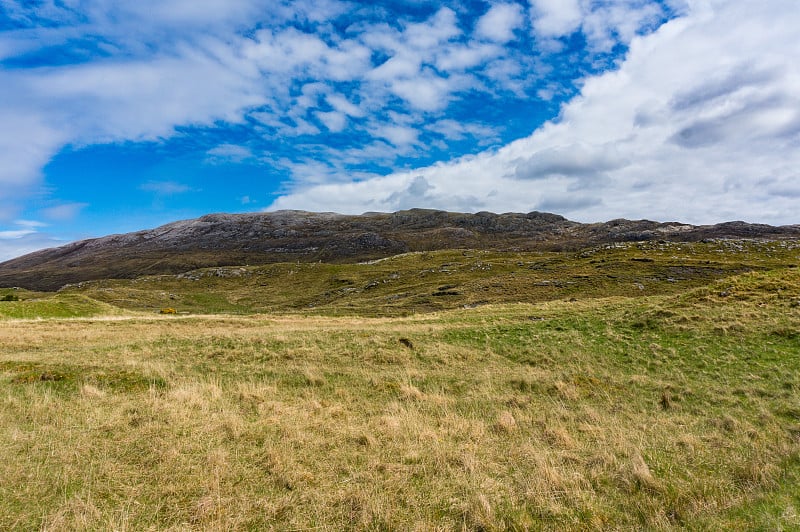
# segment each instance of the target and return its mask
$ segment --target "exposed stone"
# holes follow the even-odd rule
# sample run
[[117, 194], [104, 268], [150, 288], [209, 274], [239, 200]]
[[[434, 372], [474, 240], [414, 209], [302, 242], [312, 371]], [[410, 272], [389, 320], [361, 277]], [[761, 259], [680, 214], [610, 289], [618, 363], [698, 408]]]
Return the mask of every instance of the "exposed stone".
[[55, 290], [67, 284], [106, 278], [129, 278], [158, 274], [185, 274], [185, 278], [199, 279], [196, 269], [215, 267], [220, 277], [246, 275], [246, 270], [226, 267], [281, 262], [362, 262], [404, 253], [450, 249], [521, 251], [547, 251], [572, 250], [599, 245], [617, 246], [621, 243], [646, 241], [656, 246], [671, 241], [711, 241], [720, 243], [721, 249], [736, 245], [727, 239], [800, 239], [800, 226], [772, 226], [732, 222], [711, 226], [693, 226], [676, 222], [662, 223], [645, 220], [634, 221], [619, 219], [604, 223], [581, 224], [553, 214], [535, 212], [497, 214], [486, 212], [470, 214], [421, 209], [392, 213], [368, 213], [358, 216], [297, 211], [244, 214], [210, 214], [197, 219], [174, 222], [154, 229], [81, 241], [33, 253], [0, 264], [0, 286], [18, 286], [39, 290]]

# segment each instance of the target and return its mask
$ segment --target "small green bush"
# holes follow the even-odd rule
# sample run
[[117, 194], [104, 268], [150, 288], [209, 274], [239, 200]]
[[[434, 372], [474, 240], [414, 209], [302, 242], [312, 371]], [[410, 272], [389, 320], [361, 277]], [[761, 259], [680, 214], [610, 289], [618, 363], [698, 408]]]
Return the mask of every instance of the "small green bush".
[[0, 301], [6, 302], [15, 301], [20, 301], [19, 297], [13, 294], [7, 294], [1, 298], [0, 297]]

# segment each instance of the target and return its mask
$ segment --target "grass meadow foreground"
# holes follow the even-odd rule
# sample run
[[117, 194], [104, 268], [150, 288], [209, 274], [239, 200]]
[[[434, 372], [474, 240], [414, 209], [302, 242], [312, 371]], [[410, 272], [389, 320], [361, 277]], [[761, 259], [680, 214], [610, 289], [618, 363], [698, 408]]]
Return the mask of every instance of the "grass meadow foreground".
[[728, 529], [791, 530], [800, 526], [800, 271], [784, 268], [736, 275], [670, 294], [562, 299], [529, 304], [494, 304], [407, 316], [367, 317], [308, 315], [147, 315], [67, 294], [51, 319], [0, 318], [0, 530], [489, 530]]

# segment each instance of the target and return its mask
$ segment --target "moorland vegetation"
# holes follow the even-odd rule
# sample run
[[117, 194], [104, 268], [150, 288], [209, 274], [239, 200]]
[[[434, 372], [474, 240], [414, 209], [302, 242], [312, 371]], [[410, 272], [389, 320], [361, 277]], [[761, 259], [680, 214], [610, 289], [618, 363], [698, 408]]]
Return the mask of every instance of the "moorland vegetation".
[[604, 244], [560, 252], [506, 252], [468, 249], [413, 252], [362, 263], [295, 262], [210, 268], [132, 279], [87, 281], [53, 292], [1, 289], [0, 315], [0, 530], [632, 530], [792, 530], [800, 527], [800, 243], [795, 240], [710, 240], [690, 243], [653, 241]]

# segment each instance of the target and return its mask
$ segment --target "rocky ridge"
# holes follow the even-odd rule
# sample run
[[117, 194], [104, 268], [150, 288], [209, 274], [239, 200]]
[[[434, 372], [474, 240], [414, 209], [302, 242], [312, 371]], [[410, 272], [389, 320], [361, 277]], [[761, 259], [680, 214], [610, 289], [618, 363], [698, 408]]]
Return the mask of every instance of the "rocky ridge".
[[542, 251], [573, 250], [604, 243], [655, 240], [678, 241], [696, 241], [708, 239], [800, 239], [800, 225], [776, 227], [742, 222], [731, 222], [709, 226], [696, 226], [674, 222], [615, 220], [603, 223], [582, 224], [554, 214], [536, 212], [496, 214], [487, 212], [471, 214], [419, 209], [391, 213], [366, 213], [358, 216], [298, 211], [283, 211], [247, 214], [212, 214], [197, 219], [174, 222], [154, 229], [81, 241], [32, 253], [0, 264], [0, 286], [17, 286], [38, 290], [55, 290], [66, 284], [105, 278], [131, 278], [152, 274], [176, 274], [199, 268], [296, 261], [351, 262], [371, 260], [406, 252], [461, 248], [512, 251]]

